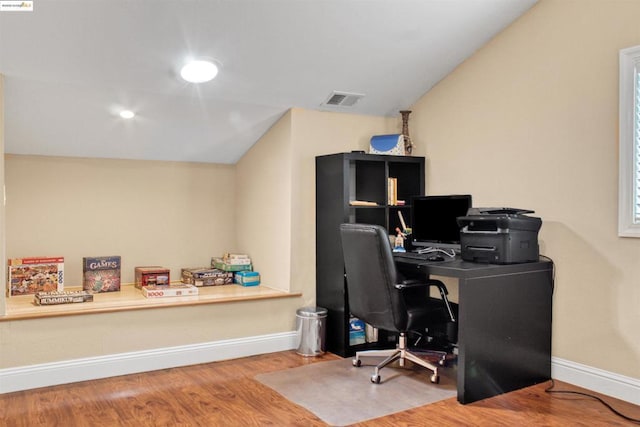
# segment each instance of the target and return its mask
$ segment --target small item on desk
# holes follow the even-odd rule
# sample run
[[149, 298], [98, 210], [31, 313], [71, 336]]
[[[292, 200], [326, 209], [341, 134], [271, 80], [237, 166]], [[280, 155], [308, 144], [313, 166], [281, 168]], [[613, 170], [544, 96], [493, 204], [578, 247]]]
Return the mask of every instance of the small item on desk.
[[427, 256], [427, 261], [437, 262], [446, 260], [443, 257], [439, 255], [432, 255], [428, 257]]
[[396, 235], [394, 243], [393, 252], [406, 252], [406, 250], [404, 247], [404, 240], [406, 235], [399, 229], [401, 228], [396, 227], [396, 231], [397, 235]]

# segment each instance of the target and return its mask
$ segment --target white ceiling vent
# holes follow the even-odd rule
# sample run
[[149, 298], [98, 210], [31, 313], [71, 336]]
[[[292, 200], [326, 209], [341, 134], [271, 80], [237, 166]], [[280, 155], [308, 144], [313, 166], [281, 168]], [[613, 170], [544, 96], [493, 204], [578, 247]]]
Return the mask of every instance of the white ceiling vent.
[[351, 107], [359, 101], [365, 95], [356, 93], [340, 92], [334, 91], [322, 105], [332, 107]]

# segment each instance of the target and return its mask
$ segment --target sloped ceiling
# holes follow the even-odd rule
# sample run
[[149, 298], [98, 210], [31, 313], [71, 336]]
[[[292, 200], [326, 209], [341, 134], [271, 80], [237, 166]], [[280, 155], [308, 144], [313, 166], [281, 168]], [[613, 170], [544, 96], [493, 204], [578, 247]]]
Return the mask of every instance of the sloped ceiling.
[[[5, 76], [5, 152], [15, 154], [234, 163], [289, 109], [293, 107], [392, 117], [407, 108], [469, 56], [535, 4], [537, 0], [91, 0], [35, 0], [33, 11], [0, 11], [0, 73]], [[221, 66], [217, 79], [198, 85], [181, 80], [178, 70], [189, 56], [214, 58]], [[352, 107], [326, 107], [321, 105], [336, 90], [366, 95]], [[124, 107], [138, 114], [133, 119], [123, 120], [117, 113]]]

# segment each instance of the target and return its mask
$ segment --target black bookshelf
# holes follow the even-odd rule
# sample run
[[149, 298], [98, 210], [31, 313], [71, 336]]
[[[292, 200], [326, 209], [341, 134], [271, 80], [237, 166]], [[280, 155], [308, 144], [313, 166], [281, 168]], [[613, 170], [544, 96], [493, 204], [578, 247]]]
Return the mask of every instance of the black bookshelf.
[[[369, 223], [383, 226], [393, 234], [396, 227], [401, 227], [398, 211], [402, 213], [407, 225], [411, 223], [410, 212], [410, 195], [425, 195], [425, 161], [424, 157], [376, 155], [360, 153], [341, 153], [316, 157], [316, 304], [327, 309], [326, 350], [346, 358], [357, 351], [374, 348], [387, 348], [395, 346], [395, 338], [379, 330], [377, 342], [354, 345], [349, 344], [349, 307], [344, 277], [344, 268], [339, 231], [340, 223]], [[388, 205], [388, 181], [390, 177], [397, 179], [397, 198], [406, 202], [404, 206]], [[350, 203], [355, 200], [370, 202], [376, 202], [376, 206], [354, 206]]]

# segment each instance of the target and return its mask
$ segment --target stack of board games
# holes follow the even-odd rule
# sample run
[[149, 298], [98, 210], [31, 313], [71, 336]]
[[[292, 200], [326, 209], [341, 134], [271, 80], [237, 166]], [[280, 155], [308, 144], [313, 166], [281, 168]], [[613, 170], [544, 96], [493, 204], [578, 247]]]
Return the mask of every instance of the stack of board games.
[[142, 290], [143, 295], [147, 298], [176, 297], [185, 296], [197, 296], [199, 292], [198, 288], [193, 285], [187, 284], [172, 284], [174, 285], [164, 286], [148, 285], [143, 287]]
[[195, 285], [196, 287], [211, 286], [225, 285], [233, 283], [233, 272], [227, 272], [214, 268], [199, 267], [201, 268], [183, 268], [181, 272], [181, 279], [183, 283]]
[[102, 257], [83, 257], [83, 290], [96, 293], [103, 292], [107, 292], [120, 291], [121, 285], [121, 256], [104, 256]]
[[160, 266], [141, 266], [139, 267], [135, 267], [135, 287], [141, 289], [147, 286], [168, 286], [170, 283], [170, 270]]
[[65, 291], [41, 292], [37, 292], [34, 297], [34, 303], [37, 305], [51, 305], [75, 303], [93, 302], [93, 295], [87, 291], [83, 290], [81, 291]]
[[63, 291], [64, 285], [64, 257], [29, 257], [27, 258], [17, 258], [8, 260], [8, 296], [14, 296], [34, 294], [38, 292], [44, 292]]
[[249, 256], [245, 254], [235, 254], [227, 253], [220, 257], [213, 257], [211, 261], [211, 266], [218, 269], [229, 272], [248, 271], [252, 271], [252, 264], [251, 260]]

